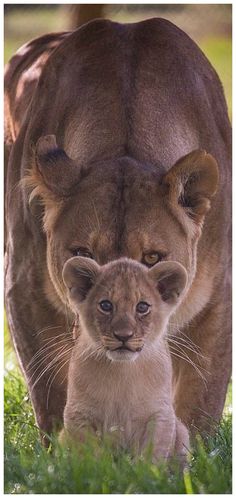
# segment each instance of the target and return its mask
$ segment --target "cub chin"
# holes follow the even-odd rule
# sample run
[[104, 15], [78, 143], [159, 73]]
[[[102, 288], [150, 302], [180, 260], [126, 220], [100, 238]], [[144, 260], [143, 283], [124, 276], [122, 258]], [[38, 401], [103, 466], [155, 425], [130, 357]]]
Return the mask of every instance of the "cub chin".
[[77, 317], [79, 331], [75, 344], [69, 367], [67, 401], [64, 413], [64, 428], [61, 438], [83, 441], [88, 430], [100, 433], [116, 433], [116, 444], [140, 454], [151, 442], [154, 460], [161, 458], [166, 459], [175, 453], [184, 457], [189, 442], [187, 428], [176, 418], [172, 404], [172, 376], [171, 361], [165, 336], [168, 320], [180, 301], [187, 283], [187, 273], [183, 266], [175, 262], [161, 262], [149, 269], [143, 265], [132, 260], [123, 258], [101, 266], [91, 259], [80, 257], [74, 257], [67, 261], [63, 270], [63, 280], [67, 287], [70, 305]]

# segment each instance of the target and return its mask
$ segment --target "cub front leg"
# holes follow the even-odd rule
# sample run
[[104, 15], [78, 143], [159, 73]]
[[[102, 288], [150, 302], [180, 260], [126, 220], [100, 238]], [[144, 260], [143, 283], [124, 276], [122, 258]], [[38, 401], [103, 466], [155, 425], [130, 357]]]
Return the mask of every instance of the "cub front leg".
[[167, 407], [163, 412], [153, 415], [148, 421], [146, 425], [145, 432], [142, 441], [140, 449], [141, 453], [151, 445], [153, 450], [153, 461], [156, 462], [160, 460], [165, 460], [172, 456], [174, 451], [175, 446], [176, 434], [176, 419], [174, 411], [172, 407]]
[[188, 430], [180, 420], [176, 417], [173, 409], [171, 409], [167, 418], [165, 414], [162, 418], [158, 417], [155, 423], [156, 427], [153, 436], [153, 458], [154, 462], [158, 462], [160, 460], [166, 460], [172, 457], [177, 457], [182, 467], [185, 465], [186, 461], [187, 454], [189, 449], [189, 437]]
[[73, 404], [68, 403], [65, 408], [63, 417], [64, 421], [64, 426], [59, 435], [59, 442], [64, 446], [74, 446], [78, 444], [82, 444], [86, 442], [89, 436], [93, 435], [98, 435], [97, 430], [90, 421], [85, 419], [83, 414], [81, 414]]
[[190, 448], [189, 434], [187, 429], [185, 425], [176, 417], [176, 432], [175, 447], [174, 454], [177, 456], [180, 463], [183, 468], [186, 463], [187, 459], [187, 455]]

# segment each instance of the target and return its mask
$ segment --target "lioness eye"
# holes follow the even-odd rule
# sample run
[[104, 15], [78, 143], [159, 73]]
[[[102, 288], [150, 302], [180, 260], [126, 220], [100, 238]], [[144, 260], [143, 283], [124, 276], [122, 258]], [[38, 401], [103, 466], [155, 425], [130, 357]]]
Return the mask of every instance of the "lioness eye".
[[71, 251], [74, 257], [75, 256], [81, 256], [86, 257], [92, 259], [93, 259], [93, 256], [90, 251], [86, 248], [72, 248]]
[[112, 303], [108, 300], [104, 300], [99, 303], [99, 305], [100, 309], [104, 312], [107, 313], [111, 313], [113, 309], [113, 307]]
[[136, 305], [136, 312], [140, 314], [146, 314], [148, 313], [150, 309], [150, 305], [147, 303], [142, 301], [140, 302]]
[[159, 253], [158, 252], [154, 252], [154, 253], [145, 254], [144, 253], [142, 262], [147, 265], [149, 266], [153, 266], [154, 265], [161, 260], [163, 256]]

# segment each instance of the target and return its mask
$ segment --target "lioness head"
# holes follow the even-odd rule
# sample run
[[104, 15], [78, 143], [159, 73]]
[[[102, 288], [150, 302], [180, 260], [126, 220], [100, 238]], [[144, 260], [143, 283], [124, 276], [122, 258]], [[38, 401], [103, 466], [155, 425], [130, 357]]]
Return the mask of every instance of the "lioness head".
[[187, 274], [183, 266], [175, 262], [161, 262], [148, 269], [143, 265], [127, 258], [123, 258], [100, 267], [96, 262], [84, 257], [74, 257], [66, 262], [63, 271], [63, 279], [68, 289], [68, 294], [72, 309], [79, 317], [81, 334], [85, 335], [92, 345], [105, 350], [108, 358], [112, 360], [135, 360], [143, 348], [148, 352], [165, 331], [168, 318], [179, 302], [187, 281]]
[[190, 287], [195, 276], [197, 244], [201, 234], [205, 216], [210, 207], [211, 199], [217, 190], [218, 178], [218, 168], [216, 162], [212, 156], [201, 150], [194, 151], [182, 158], [166, 172], [161, 164], [144, 164], [129, 157], [120, 157], [85, 165], [69, 158], [65, 151], [58, 147], [54, 135], [39, 138], [36, 146], [35, 157], [30, 184], [35, 187], [31, 196], [39, 195], [42, 199], [45, 208], [44, 215], [44, 227], [47, 238], [47, 264], [53, 287], [63, 303], [67, 302], [65, 285], [62, 279], [62, 270], [66, 261], [73, 256], [82, 256], [95, 260], [100, 266], [123, 256], [136, 260], [150, 268], [158, 262], [173, 260], [180, 263], [186, 268], [188, 275], [188, 286]]

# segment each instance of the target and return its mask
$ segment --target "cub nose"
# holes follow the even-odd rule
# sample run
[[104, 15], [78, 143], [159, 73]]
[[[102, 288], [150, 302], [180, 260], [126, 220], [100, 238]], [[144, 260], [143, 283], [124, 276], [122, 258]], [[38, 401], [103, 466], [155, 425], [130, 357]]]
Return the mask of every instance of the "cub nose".
[[124, 330], [116, 332], [115, 330], [114, 335], [119, 341], [124, 342], [125, 342], [133, 336], [133, 331], [128, 329], [129, 330]]

